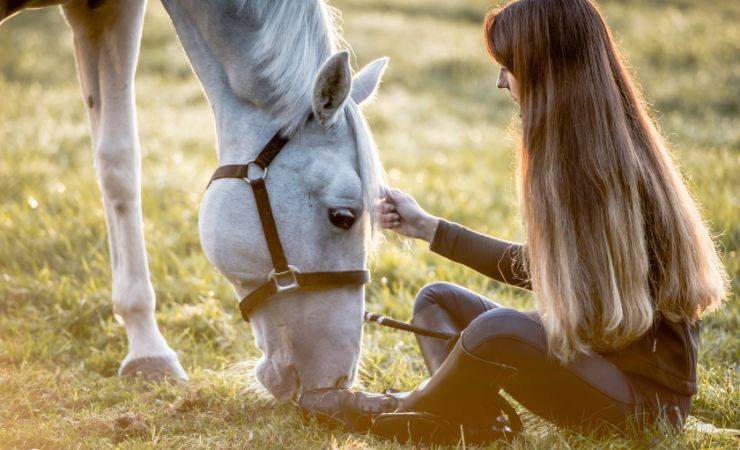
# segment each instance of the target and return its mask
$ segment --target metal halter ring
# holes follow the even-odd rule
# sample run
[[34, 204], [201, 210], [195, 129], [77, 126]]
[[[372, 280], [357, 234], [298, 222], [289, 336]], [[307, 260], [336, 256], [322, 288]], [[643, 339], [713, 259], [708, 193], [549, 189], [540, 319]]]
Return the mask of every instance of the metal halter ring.
[[[264, 180], [267, 174], [268, 168], [261, 165], [255, 160], [250, 160], [252, 161], [247, 162], [245, 166], [246, 166], [246, 173], [244, 179], [247, 183], [251, 184], [251, 182], [260, 180]], [[261, 177], [253, 179], [249, 178], [249, 169], [251, 165], [255, 165], [263, 171]]]
[[268, 274], [268, 279], [273, 281], [276, 289], [276, 293], [294, 289], [299, 287], [297, 276], [299, 270], [295, 267], [291, 265], [288, 265], [288, 270], [282, 272], [278, 272], [274, 269]]

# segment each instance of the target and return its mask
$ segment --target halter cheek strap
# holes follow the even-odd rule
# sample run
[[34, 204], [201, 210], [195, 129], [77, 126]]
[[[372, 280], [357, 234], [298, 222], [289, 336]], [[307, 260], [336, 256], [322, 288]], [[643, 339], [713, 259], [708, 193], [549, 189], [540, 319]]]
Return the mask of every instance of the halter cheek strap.
[[[278, 233], [265, 182], [269, 165], [289, 141], [278, 132], [268, 143], [254, 160], [242, 165], [225, 165], [217, 168], [210, 180], [208, 186], [215, 180], [225, 178], [243, 179], [251, 186], [257, 207], [263, 232], [274, 268], [267, 276], [267, 281], [243, 298], [239, 305], [243, 319], [248, 322], [250, 313], [266, 299], [278, 293], [302, 287], [334, 287], [350, 285], [363, 285], [369, 283], [370, 275], [367, 270], [303, 273], [293, 266], [289, 265]], [[260, 176], [250, 176], [250, 169], [256, 170], [255, 166], [262, 170]]]

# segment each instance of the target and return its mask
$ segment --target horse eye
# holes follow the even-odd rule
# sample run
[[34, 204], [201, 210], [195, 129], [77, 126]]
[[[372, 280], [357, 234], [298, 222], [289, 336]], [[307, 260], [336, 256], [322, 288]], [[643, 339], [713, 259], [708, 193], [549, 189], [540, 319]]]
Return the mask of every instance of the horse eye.
[[352, 227], [356, 219], [356, 213], [354, 209], [348, 208], [329, 208], [328, 213], [329, 219], [332, 224], [337, 227], [346, 230]]

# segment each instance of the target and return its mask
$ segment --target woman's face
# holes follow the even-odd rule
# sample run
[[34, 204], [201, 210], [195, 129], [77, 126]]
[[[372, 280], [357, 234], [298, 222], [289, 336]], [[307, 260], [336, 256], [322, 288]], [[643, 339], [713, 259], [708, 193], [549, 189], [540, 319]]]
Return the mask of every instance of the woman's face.
[[509, 70], [502, 66], [500, 70], [497, 82], [497, 87], [501, 89], [505, 89], [509, 90], [511, 97], [518, 105], [520, 101], [519, 92], [519, 86], [517, 81], [514, 77]]

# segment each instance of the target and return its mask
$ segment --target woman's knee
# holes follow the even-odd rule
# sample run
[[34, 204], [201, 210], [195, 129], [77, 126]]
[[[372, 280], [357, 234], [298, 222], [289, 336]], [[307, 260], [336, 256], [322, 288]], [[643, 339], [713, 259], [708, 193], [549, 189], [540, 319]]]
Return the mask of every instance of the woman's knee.
[[463, 346], [472, 353], [486, 352], [486, 348], [494, 348], [496, 353], [505, 352], [510, 346], [512, 351], [518, 351], [512, 347], [520, 347], [522, 346], [533, 347], [539, 350], [546, 351], [546, 339], [541, 323], [524, 313], [508, 308], [497, 308], [492, 310], [485, 312], [474, 319], [463, 332], [461, 337]]
[[435, 282], [426, 285], [419, 291], [416, 297], [413, 309], [413, 313], [416, 314], [428, 307], [434, 305], [443, 306], [445, 300], [451, 297], [451, 292], [459, 287], [451, 283], [445, 282]]

